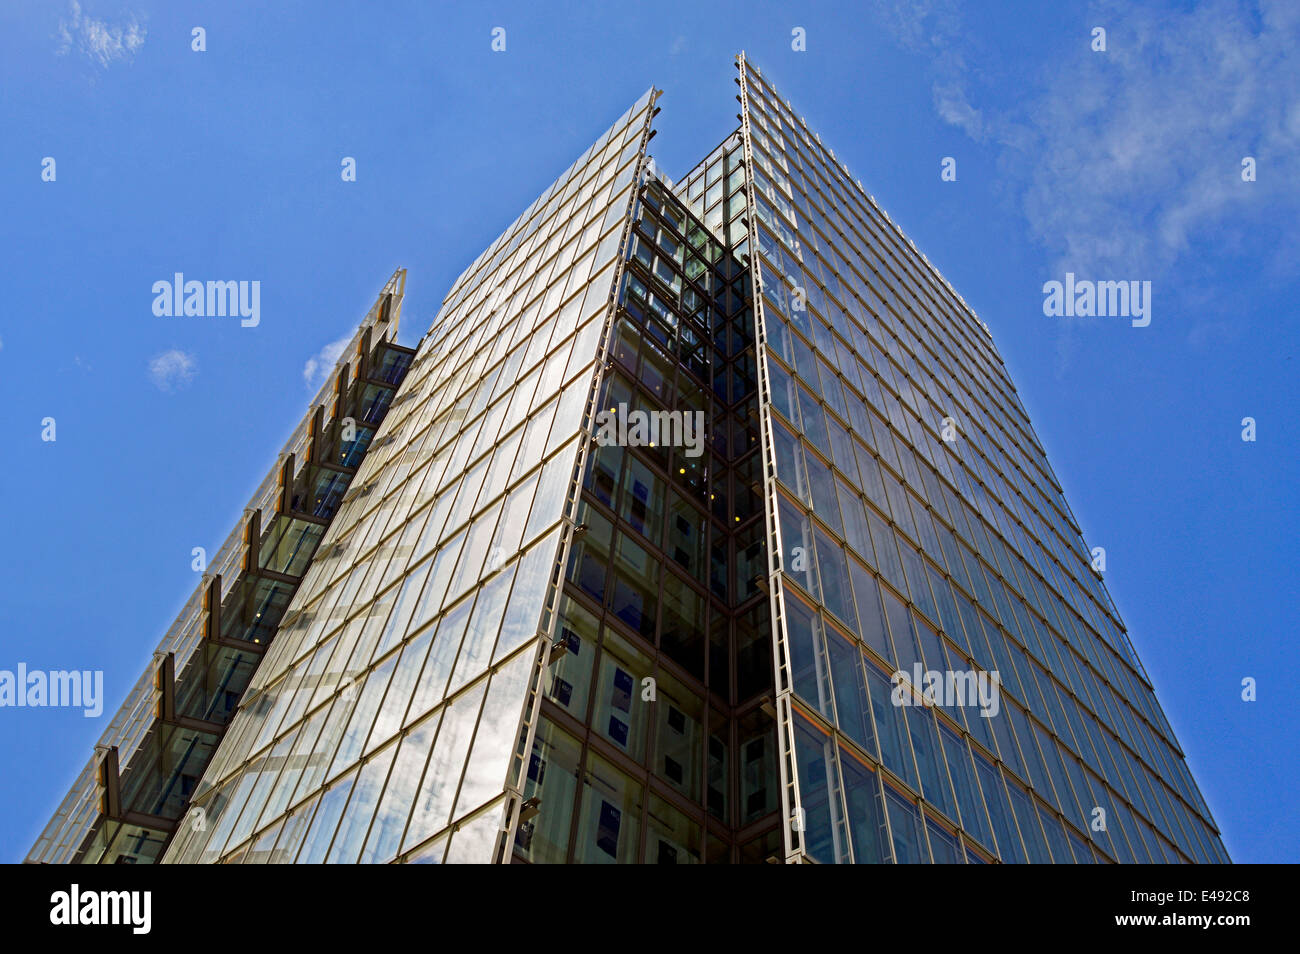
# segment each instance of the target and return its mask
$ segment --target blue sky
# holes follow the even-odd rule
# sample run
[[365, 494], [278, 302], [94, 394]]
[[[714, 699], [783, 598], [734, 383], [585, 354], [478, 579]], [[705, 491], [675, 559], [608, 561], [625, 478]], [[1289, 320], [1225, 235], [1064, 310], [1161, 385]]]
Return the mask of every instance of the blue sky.
[[[0, 481], [0, 669], [103, 669], [106, 712], [98, 720], [60, 709], [0, 709], [0, 860], [25, 854], [194, 585], [191, 548], [217, 549], [320, 383], [310, 373], [352, 329], [394, 267], [409, 267], [403, 341], [422, 335], [454, 277], [651, 83], [666, 91], [651, 151], [669, 175], [681, 175], [735, 127], [733, 54], [744, 48], [988, 325], [1090, 544], [1107, 548], [1107, 583], [1236, 861], [1300, 861], [1294, 669], [1297, 460], [1297, 213], [1300, 209], [1300, 19], [1281, 4], [987, 5], [806, 3], [793, 12], [772, 3], [488, 4], [473, 10], [431, 4], [66, 2], [9, 1], [0, 10], [0, 390], [8, 437]], [[1153, 282], [1152, 323], [1044, 317], [1042, 285], [1065, 275]], [[153, 316], [151, 285], [180, 271], [192, 278], [261, 281], [261, 323]], [[357, 158], [357, 182], [340, 181], [341, 157]], [[942, 157], [957, 159], [957, 181], [940, 181]], [[1241, 181], [1242, 157], [1256, 158], [1257, 181]], [[1240, 699], [1244, 677], [1258, 680], [1258, 701]], [[506, 28], [506, 52], [489, 49], [494, 26]], [[1094, 26], [1107, 28], [1106, 52], [1090, 49]], [[57, 441], [40, 440], [44, 417], [56, 418]], [[1257, 441], [1240, 439], [1245, 416], [1257, 419]], [[206, 52], [191, 51], [193, 27], [206, 29]], [[55, 158], [57, 180], [42, 182], [42, 158]], [[793, 27], [806, 29], [807, 50], [791, 50]]]

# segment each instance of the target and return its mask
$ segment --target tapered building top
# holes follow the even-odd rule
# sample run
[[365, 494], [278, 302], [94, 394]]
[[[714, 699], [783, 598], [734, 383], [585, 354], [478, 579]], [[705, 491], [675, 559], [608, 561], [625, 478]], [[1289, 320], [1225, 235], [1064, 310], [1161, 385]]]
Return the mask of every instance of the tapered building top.
[[[262, 599], [276, 610], [258, 651], [242, 659], [214, 724], [185, 723], [168, 700], [186, 686], [211, 703], [212, 680], [165, 677], [146, 690], [160, 741], [203, 731], [203, 755], [179, 775], [152, 755], [81, 785], [80, 826], [57, 835], [58, 859], [202, 862], [1212, 862], [1228, 857], [986, 327], [744, 55], [738, 57], [739, 125], [676, 183], [647, 154], [659, 92], [649, 89], [459, 276], [414, 354], [360, 347], [360, 359], [401, 373], [345, 375], [303, 454], [357, 412], [370, 431], [358, 455], [295, 484], [306, 492], [244, 532], [253, 553], [277, 554], [245, 591], [208, 593], [206, 611], [223, 620]], [[308, 521], [301, 506], [337, 488], [328, 515]], [[204, 634], [205, 659], [221, 660], [222, 634]], [[162, 809], [136, 793], [176, 792]], [[46, 837], [32, 857], [56, 861]]]

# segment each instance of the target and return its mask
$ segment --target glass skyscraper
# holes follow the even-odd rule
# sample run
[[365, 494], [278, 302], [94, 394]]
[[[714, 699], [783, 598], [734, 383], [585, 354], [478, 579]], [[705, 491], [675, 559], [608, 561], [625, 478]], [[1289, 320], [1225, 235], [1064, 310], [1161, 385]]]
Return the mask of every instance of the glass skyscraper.
[[787, 862], [1226, 862], [1226, 851], [986, 329], [750, 61], [738, 58], [740, 125], [676, 184], [647, 155], [659, 93], [650, 89], [460, 275], [416, 350], [392, 342], [405, 272], [394, 276], [242, 524], [30, 856], [30, 861], [698, 863]]

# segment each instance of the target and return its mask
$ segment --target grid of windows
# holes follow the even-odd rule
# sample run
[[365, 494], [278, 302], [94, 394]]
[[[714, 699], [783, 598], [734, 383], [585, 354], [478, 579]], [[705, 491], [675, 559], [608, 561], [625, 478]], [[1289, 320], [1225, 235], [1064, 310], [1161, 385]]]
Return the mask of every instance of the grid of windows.
[[[772, 462], [782, 655], [795, 701], [783, 740], [798, 764], [788, 850], [822, 861], [1000, 859], [1006, 861], [1221, 861], [1227, 857], [1099, 577], [1089, 569], [1089, 554], [985, 328], [753, 67], [741, 58], [743, 125], [754, 211], [750, 227], [763, 330]], [[894, 704], [891, 673], [924, 670], [998, 672], [1002, 707], [991, 719], [968, 707], [921, 705], [921, 686], [903, 688], [918, 704]], [[840, 837], [844, 824], [864, 840]], [[1105, 809], [1106, 829], [1092, 824]]]
[[228, 727], [239, 700], [282, 620], [285, 610], [370, 445], [415, 352], [394, 343], [404, 293], [405, 269], [396, 270], [359, 326], [226, 541], [95, 748], [95, 752], [27, 858], [34, 863], [153, 863], [160, 857], [189, 809], [189, 800]]
[[[187, 862], [755, 862], [1207, 862], [1228, 857], [986, 328], [743, 55], [738, 62], [742, 124], [674, 186], [646, 155], [657, 94], [651, 89], [459, 276], [415, 355], [398, 355], [391, 386], [361, 395], [360, 438], [338, 446], [351, 483], [293, 488], [295, 509], [313, 502], [335, 515], [328, 527], [288, 527], [264, 552], [266, 567], [303, 576], [193, 797], [204, 824], [181, 827], [164, 860]], [[699, 416], [702, 443], [603, 441], [596, 435], [599, 413]], [[928, 694], [927, 672], [997, 679], [995, 699], [964, 700]]]
[[546, 652], [540, 638], [587, 409], [634, 186], [648, 133], [652, 94], [647, 93], [522, 215], [456, 282], [419, 351], [335, 520], [194, 799], [206, 811], [205, 825], [176, 839], [167, 861], [490, 861], [501, 823], [510, 766], [531, 686]]
[[759, 440], [756, 428], [753, 323], [747, 272], [719, 239], [727, 219], [708, 229], [653, 172], [638, 196], [626, 271], [611, 332], [599, 405], [609, 413], [696, 415], [707, 431], [707, 445], [598, 443], [584, 474], [579, 520], [584, 531], [569, 555], [559, 629], [566, 654], [547, 670], [541, 726], [534, 742], [525, 795], [537, 801], [538, 813], [519, 827], [514, 856], [524, 861], [715, 863], [767, 852], [778, 829], [775, 740], [770, 719], [760, 711], [771, 687], [765, 598], [756, 584], [765, 534], [756, 484]]

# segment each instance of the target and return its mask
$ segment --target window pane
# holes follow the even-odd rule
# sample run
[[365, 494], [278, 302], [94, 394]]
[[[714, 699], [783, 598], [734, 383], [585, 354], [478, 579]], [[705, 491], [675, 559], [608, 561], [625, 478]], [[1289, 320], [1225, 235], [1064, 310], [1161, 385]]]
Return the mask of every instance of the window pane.
[[826, 635], [829, 662], [832, 673], [837, 721], [839, 729], [872, 756], [877, 756], [871, 719], [867, 707], [867, 693], [862, 665], [862, 655], [857, 645], [836, 632], [834, 628], [828, 628]]
[[916, 774], [901, 708], [893, 704], [890, 680], [872, 665], [868, 665], [866, 669], [871, 700], [871, 708], [874, 716], [877, 736], [880, 746], [882, 760], [887, 767], [912, 787], [917, 787]]
[[589, 765], [584, 777], [583, 795], [576, 850], [574, 861], [581, 864], [635, 863], [639, 861], [642, 787], [604, 760], [589, 754]]
[[567, 856], [573, 806], [577, 798], [581, 744], [543, 717], [536, 731], [524, 789], [525, 799], [540, 798], [539, 814], [518, 825], [514, 852], [532, 863], [563, 863]]
[[916, 806], [887, 786], [886, 795], [896, 861], [900, 864], [928, 863], [929, 859]]
[[831, 739], [816, 729], [805, 720], [795, 718], [795, 751], [798, 770], [800, 807], [802, 811], [802, 826], [803, 846], [811, 858], [824, 863], [842, 863], [848, 860], [847, 854], [835, 836], [840, 811], [837, 798], [833, 793], [838, 786], [832, 784], [836, 768]]
[[850, 753], [840, 749], [840, 761], [844, 782], [848, 827], [852, 840], [854, 862], [858, 864], [872, 864], [889, 863], [892, 859], [887, 827], [885, 823], [883, 802], [876, 773]]

